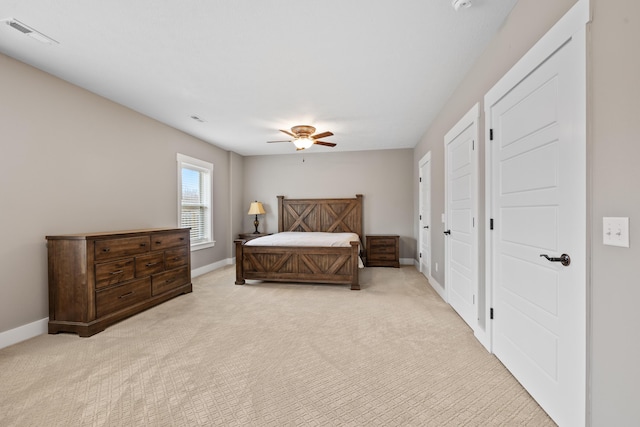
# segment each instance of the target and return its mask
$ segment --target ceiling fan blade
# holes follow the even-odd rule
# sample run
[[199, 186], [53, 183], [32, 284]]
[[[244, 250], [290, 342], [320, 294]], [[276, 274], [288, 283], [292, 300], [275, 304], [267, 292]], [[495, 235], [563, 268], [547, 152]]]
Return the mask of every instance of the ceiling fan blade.
[[311, 138], [315, 140], [320, 139], [326, 137], [332, 136], [334, 135], [332, 132], [328, 131], [316, 135], [312, 135]]
[[321, 141], [314, 141], [314, 144], [316, 144], [330, 147], [334, 147], [338, 144], [334, 143]]
[[294, 138], [296, 138], [296, 135], [288, 131], [284, 130], [279, 130], [282, 132]]
[[276, 141], [267, 141], [267, 143], [273, 143], [288, 142], [293, 142], [290, 140], [278, 140]]

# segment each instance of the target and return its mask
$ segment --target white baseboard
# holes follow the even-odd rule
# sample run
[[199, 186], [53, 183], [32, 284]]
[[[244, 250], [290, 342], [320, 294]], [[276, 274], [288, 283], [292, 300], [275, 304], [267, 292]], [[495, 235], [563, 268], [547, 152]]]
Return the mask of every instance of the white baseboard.
[[215, 270], [229, 265], [235, 264], [235, 258], [228, 258], [223, 260], [203, 266], [198, 268], [191, 271], [192, 278], [197, 277]]
[[40, 335], [48, 333], [48, 317], [19, 327], [0, 333], [0, 349], [7, 347], [34, 337]]
[[445, 302], [448, 302], [446, 297], [446, 293], [444, 287], [439, 284], [430, 274], [427, 278], [432, 287], [441, 297]]
[[400, 258], [398, 262], [402, 265], [416, 265], [416, 262], [414, 258]]
[[[425, 277], [426, 275], [428, 281], [432, 287], [441, 297], [445, 302], [447, 302], [446, 293], [444, 287], [443, 287], [429, 274], [425, 274]], [[420, 270], [420, 266], [419, 261], [414, 259], [410, 259], [411, 261], [411, 265], [412, 263], [419, 272]]]
[[482, 344], [489, 353], [492, 353], [492, 349], [491, 338], [488, 330], [483, 330], [478, 326], [476, 330], [474, 330], [474, 335], [478, 341]]

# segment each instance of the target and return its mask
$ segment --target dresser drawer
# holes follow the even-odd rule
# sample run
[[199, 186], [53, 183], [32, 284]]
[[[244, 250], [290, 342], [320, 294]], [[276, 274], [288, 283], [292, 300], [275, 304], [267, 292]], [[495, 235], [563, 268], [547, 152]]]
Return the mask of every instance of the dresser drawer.
[[179, 267], [188, 264], [189, 254], [189, 248], [185, 247], [174, 249], [165, 251], [165, 267], [167, 270]]
[[179, 246], [185, 245], [188, 241], [189, 236], [188, 235], [189, 231], [185, 229], [185, 231], [155, 234], [151, 237], [152, 243], [152, 250], [157, 250], [169, 248]]
[[149, 251], [150, 245], [150, 240], [149, 236], [138, 236], [140, 237], [119, 238], [115, 239], [97, 240], [95, 242], [95, 261], [114, 258], [130, 256], [144, 253]]
[[180, 286], [189, 283], [191, 277], [187, 266], [167, 271], [152, 276], [152, 295], [155, 296], [163, 293]]
[[153, 274], [161, 272], [165, 269], [164, 258], [164, 252], [155, 252], [150, 254], [136, 257], [135, 261], [136, 273], [136, 277], [142, 277], [149, 276]]
[[126, 281], [134, 278], [134, 261], [132, 257], [127, 259], [105, 263], [95, 264], [95, 272], [96, 288], [100, 288], [112, 285], [117, 283]]
[[101, 317], [132, 305], [139, 302], [147, 300], [151, 297], [151, 287], [150, 278], [145, 278], [96, 292], [96, 308], [97, 316]]

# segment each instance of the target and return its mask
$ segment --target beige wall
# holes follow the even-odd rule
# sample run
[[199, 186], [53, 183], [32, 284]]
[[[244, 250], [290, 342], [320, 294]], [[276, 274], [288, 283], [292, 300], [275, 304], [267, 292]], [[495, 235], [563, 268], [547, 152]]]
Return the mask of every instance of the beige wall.
[[[230, 153], [217, 148], [1, 54], [0, 57], [0, 198], [2, 202], [0, 228], [2, 239], [0, 259], [0, 332], [48, 317], [47, 270], [45, 236], [56, 234], [172, 226], [177, 226], [176, 175], [176, 151], [214, 163], [214, 205], [223, 207], [214, 211], [215, 248], [193, 252], [192, 263], [195, 268], [231, 257], [230, 202]], [[241, 173], [242, 162], [237, 162], [235, 173]]]
[[[592, 413], [593, 426], [640, 426], [640, 411], [638, 385], [640, 381], [640, 310], [637, 305], [640, 300], [640, 196], [638, 188], [640, 181], [640, 139], [638, 129], [640, 117], [640, 4], [637, 0], [592, 0], [593, 21], [590, 27], [589, 64], [589, 129], [592, 220], [591, 227], [592, 238], [591, 305], [591, 375]], [[602, 218], [606, 216], [630, 217], [630, 249], [602, 245]]]
[[[637, 425], [640, 421], [637, 386], [640, 382], [640, 338], [635, 329], [640, 324], [638, 266], [640, 247], [636, 241], [639, 235], [640, 199], [637, 195], [637, 184], [640, 180], [640, 169], [637, 165], [640, 154], [640, 139], [635, 125], [640, 117], [640, 57], [637, 45], [640, 40], [640, 4], [635, 0], [591, 0], [593, 20], [588, 29], [587, 53], [588, 57], [588, 189], [590, 225], [587, 233], [591, 255], [589, 324], [588, 375], [589, 386], [588, 417], [591, 425]], [[415, 149], [414, 158], [414, 176], [418, 176], [417, 163], [428, 150], [432, 152], [432, 171], [433, 193], [432, 222], [434, 230], [433, 262], [444, 263], [444, 245], [440, 215], [444, 209], [443, 142], [445, 133], [478, 101], [483, 109], [483, 96], [512, 65], [574, 4], [577, 0], [520, 0], [503, 27], [470, 71]], [[630, 217], [631, 248], [625, 249], [602, 245], [602, 216], [619, 216]], [[484, 159], [484, 116], [480, 117], [480, 158]], [[431, 269], [439, 283], [445, 283], [447, 278]], [[418, 203], [418, 186], [414, 185], [414, 204]], [[484, 209], [484, 191], [480, 195], [481, 213]], [[481, 189], [484, 184], [484, 172], [481, 161]], [[479, 246], [484, 248], [484, 235]]]
[[[319, 153], [317, 148], [316, 152], [294, 153], [289, 155], [255, 156], [245, 157], [244, 194], [246, 198], [244, 212], [247, 213], [250, 201], [257, 200], [263, 202], [267, 213], [261, 221], [259, 231], [277, 232], [277, 194], [292, 198], [355, 197], [355, 194], [363, 194], [364, 232], [372, 234], [397, 234], [401, 236], [400, 258], [415, 258], [416, 241], [413, 235], [412, 163], [413, 155], [412, 149], [331, 153]], [[246, 232], [254, 231], [253, 218], [245, 214], [244, 227]]]

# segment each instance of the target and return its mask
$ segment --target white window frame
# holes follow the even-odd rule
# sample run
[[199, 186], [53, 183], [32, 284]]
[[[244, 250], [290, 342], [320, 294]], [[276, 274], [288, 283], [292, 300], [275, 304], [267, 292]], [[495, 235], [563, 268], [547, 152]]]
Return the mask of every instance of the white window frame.
[[177, 178], [178, 182], [177, 191], [177, 208], [178, 212], [177, 221], [179, 227], [183, 227], [182, 220], [182, 169], [185, 168], [196, 170], [207, 175], [206, 176], [203, 184], [205, 188], [201, 190], [208, 195], [207, 206], [207, 210], [208, 214], [205, 221], [205, 239], [198, 241], [191, 240], [191, 250], [193, 251], [213, 247], [215, 243], [213, 231], [213, 199], [212, 195], [213, 179], [213, 164], [196, 158], [177, 153]]

